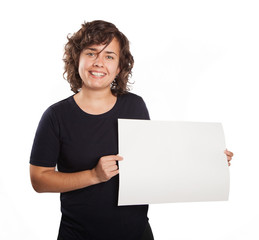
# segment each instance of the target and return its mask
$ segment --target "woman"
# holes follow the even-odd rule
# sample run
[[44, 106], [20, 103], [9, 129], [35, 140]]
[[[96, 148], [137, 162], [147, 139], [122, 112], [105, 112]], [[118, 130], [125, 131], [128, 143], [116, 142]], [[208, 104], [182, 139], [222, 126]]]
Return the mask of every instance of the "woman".
[[[131, 74], [134, 61], [129, 49], [129, 41], [113, 24], [102, 21], [94, 21], [83, 24], [81, 29], [69, 38], [65, 48], [64, 60], [65, 64], [65, 73], [72, 90], [75, 94], [49, 107], [42, 116], [35, 136], [30, 159], [30, 170], [32, 185], [37, 192], [61, 192], [61, 209], [62, 215], [59, 232], [58, 239], [71, 240], [101, 239], [106, 240], [148, 240], [153, 238], [147, 215], [148, 205], [117, 207], [118, 187], [118, 169], [117, 162], [123, 159], [118, 153], [117, 118], [138, 119], [149, 119], [148, 111], [142, 98], [134, 94], [128, 92], [128, 79]], [[231, 161], [232, 152], [226, 152]], [[54, 170], [57, 165], [58, 171]]]

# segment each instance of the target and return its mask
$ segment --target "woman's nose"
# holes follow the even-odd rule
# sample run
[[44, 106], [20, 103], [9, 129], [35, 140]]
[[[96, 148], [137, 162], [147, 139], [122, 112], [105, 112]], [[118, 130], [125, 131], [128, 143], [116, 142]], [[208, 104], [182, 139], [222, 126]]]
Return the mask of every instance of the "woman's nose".
[[94, 62], [94, 66], [99, 67], [103, 67], [103, 63], [102, 58], [98, 55], [95, 60]]

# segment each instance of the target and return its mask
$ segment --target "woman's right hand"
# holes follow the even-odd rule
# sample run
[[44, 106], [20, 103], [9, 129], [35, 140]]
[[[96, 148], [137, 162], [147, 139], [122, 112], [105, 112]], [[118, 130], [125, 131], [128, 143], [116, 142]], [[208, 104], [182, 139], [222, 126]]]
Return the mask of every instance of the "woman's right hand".
[[99, 182], [105, 182], [109, 180], [113, 177], [117, 175], [119, 172], [117, 161], [121, 161], [124, 158], [118, 155], [107, 155], [109, 156], [104, 156], [100, 158], [98, 163], [95, 168], [91, 169], [93, 174]]

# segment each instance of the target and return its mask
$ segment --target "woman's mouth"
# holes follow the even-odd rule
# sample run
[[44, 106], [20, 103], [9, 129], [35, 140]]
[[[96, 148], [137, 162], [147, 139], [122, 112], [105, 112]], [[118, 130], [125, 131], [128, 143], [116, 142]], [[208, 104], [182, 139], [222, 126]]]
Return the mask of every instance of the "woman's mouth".
[[90, 71], [90, 74], [94, 76], [101, 77], [107, 75], [105, 73], [99, 72]]

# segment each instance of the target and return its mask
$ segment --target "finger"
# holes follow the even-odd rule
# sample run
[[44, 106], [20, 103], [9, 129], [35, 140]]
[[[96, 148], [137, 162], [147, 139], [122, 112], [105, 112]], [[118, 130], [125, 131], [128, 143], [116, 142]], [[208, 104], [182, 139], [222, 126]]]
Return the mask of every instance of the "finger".
[[123, 157], [119, 155], [116, 155], [116, 160], [119, 161], [123, 160]]
[[227, 160], [230, 161], [232, 160], [232, 157], [228, 156], [227, 155]]
[[123, 160], [123, 157], [122, 157], [118, 155], [110, 155], [102, 157], [105, 161], [119, 161]]
[[118, 169], [118, 165], [116, 164], [112, 164], [108, 166], [107, 165], [106, 170], [107, 172], [111, 172]]
[[109, 171], [112, 172], [118, 170], [118, 166], [116, 165], [111, 166], [109, 167]]
[[227, 150], [227, 149], [223, 152], [228, 156], [234, 157], [232, 156], [234, 156], [233, 152]]
[[116, 171], [111, 172], [111, 178], [117, 175], [118, 173], [119, 175], [119, 170], [114, 170]]
[[114, 166], [117, 166], [117, 161], [113, 160], [109, 161], [107, 161], [105, 165], [107, 168]]
[[233, 157], [234, 154], [232, 152], [228, 151], [226, 153], [227, 156]]

